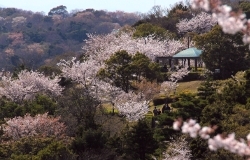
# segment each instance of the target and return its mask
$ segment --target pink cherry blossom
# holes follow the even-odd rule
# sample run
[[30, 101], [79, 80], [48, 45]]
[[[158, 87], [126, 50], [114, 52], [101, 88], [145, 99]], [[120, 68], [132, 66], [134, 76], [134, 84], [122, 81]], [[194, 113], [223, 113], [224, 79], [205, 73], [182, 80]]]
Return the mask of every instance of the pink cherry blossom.
[[34, 71], [30, 71], [24, 70], [19, 73], [17, 78], [12, 78], [9, 76], [3, 76], [0, 82], [3, 84], [0, 87], [0, 94], [1, 96], [5, 96], [10, 99], [16, 102], [19, 102], [26, 98], [31, 97], [38, 93], [43, 93], [48, 94], [53, 96], [57, 96], [60, 95], [63, 89], [58, 83], [61, 79], [57, 76], [52, 77], [54, 78], [48, 77], [46, 77], [41, 73]]
[[168, 142], [168, 146], [167, 151], [163, 153], [163, 160], [190, 160], [192, 156], [191, 153], [191, 149], [190, 151], [189, 145], [185, 138], [180, 137], [176, 139], [171, 138], [171, 140], [172, 141]]
[[136, 38], [132, 37], [133, 33], [122, 32], [118, 34], [116, 33], [112, 33], [105, 35], [100, 35], [88, 34], [89, 38], [85, 41], [85, 45], [83, 47], [84, 52], [85, 50], [85, 54], [89, 56], [89, 59], [92, 59], [98, 61], [98, 62], [103, 64], [104, 60], [108, 59], [111, 55], [120, 50], [126, 50], [129, 54], [133, 55], [137, 52], [143, 53], [147, 56], [152, 60], [154, 60], [156, 55], [157, 56], [169, 56], [173, 55], [177, 52], [185, 48], [185, 46], [181, 41], [166, 39], [168, 40], [161, 40], [155, 39], [153, 35], [146, 38]]
[[217, 19], [212, 17], [212, 15], [205, 12], [201, 12], [201, 13], [188, 20], [189, 19], [184, 19], [179, 21], [176, 25], [177, 28], [180, 33], [194, 32], [199, 33], [203, 33], [207, 32], [214, 26], [218, 23]]
[[240, 12], [234, 12], [230, 6], [225, 5], [221, 5], [221, 1], [219, 0], [191, 0], [191, 4], [192, 8], [197, 9], [199, 8], [204, 9], [207, 11], [211, 11], [212, 13], [214, 18], [218, 20], [218, 24], [222, 27], [222, 29], [225, 33], [234, 34], [238, 32], [242, 32], [244, 34], [243, 37], [243, 42], [246, 43], [250, 43], [250, 21], [246, 19], [246, 15]]
[[[187, 120], [186, 122], [182, 122], [182, 121], [183, 120], [179, 119], [178, 120], [174, 122], [173, 127], [175, 130], [181, 130], [182, 132], [190, 135], [190, 137], [195, 138], [199, 136], [203, 139], [207, 139], [208, 141], [208, 146], [211, 151], [216, 151], [219, 149], [224, 149], [241, 156], [250, 156], [249, 136], [248, 134], [245, 140], [241, 138], [240, 140], [235, 139], [235, 133], [233, 133], [226, 135], [218, 134], [211, 138], [211, 134], [215, 132], [216, 127], [215, 126], [211, 127], [201, 127], [195, 120], [191, 119]], [[246, 143], [246, 139], [247, 141], [249, 143]]]
[[34, 117], [30, 116], [31, 115], [27, 114], [23, 117], [17, 117], [10, 119], [5, 119], [6, 123], [7, 124], [2, 125], [2, 128], [5, 136], [10, 137], [14, 140], [17, 140], [24, 137], [35, 136], [39, 135], [40, 136], [60, 136], [64, 134], [65, 129], [66, 129], [64, 124], [60, 122], [59, 123], [60, 117], [56, 117], [56, 118], [50, 116], [46, 113], [44, 114], [39, 114]]
[[125, 116], [128, 121], [136, 121], [144, 117], [145, 115], [149, 110], [149, 106], [147, 101], [138, 102], [132, 101], [126, 101], [128, 102], [121, 103], [117, 105], [117, 107], [119, 111], [120, 114]]

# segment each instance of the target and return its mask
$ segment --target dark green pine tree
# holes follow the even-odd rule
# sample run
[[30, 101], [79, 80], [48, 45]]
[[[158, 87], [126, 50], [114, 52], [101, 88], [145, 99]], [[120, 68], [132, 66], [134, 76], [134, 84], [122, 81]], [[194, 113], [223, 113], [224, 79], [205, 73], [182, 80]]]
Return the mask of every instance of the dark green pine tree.
[[214, 81], [213, 82], [211, 78], [207, 78], [204, 82], [201, 83], [197, 90], [198, 90], [198, 96], [202, 99], [206, 99], [210, 97], [211, 95], [215, 94], [216, 90], [216, 86], [217, 86], [215, 82]]
[[148, 160], [147, 155], [150, 154], [154, 153], [154, 152], [158, 145], [156, 140], [153, 137], [153, 132], [145, 120], [139, 120], [137, 124], [134, 126], [132, 128], [126, 135], [125, 140], [125, 150], [127, 157], [134, 159], [146, 160], [147, 158]]

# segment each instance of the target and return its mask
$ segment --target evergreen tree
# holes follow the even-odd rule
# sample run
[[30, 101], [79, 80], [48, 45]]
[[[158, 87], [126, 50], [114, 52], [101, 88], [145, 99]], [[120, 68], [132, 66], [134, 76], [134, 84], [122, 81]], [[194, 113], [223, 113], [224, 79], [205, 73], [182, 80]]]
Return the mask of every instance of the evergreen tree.
[[210, 98], [214, 93], [215, 95], [217, 85], [215, 81], [211, 81], [213, 80], [211, 78], [207, 78], [206, 80], [201, 83], [197, 90], [198, 90], [198, 96], [202, 99], [206, 99]]
[[147, 154], [152, 154], [158, 146], [156, 141], [153, 136], [153, 132], [146, 122], [145, 120], [139, 120], [137, 124], [134, 126], [132, 128], [126, 135], [125, 144], [125, 149], [128, 157], [132, 158], [133, 159], [137, 159], [144, 160], [148, 159], [147, 156]]
[[120, 87], [126, 92], [128, 92], [130, 87], [131, 86], [130, 81], [132, 78], [132, 67], [131, 69], [132, 56], [128, 54], [128, 52], [124, 50], [122, 50], [117, 52], [113, 55], [107, 60], [105, 62], [106, 66], [105, 69], [101, 69], [99, 73], [99, 76], [104, 79], [107, 78], [108, 78], [113, 81], [113, 82], [116, 86]]
[[194, 40], [198, 48], [202, 48], [203, 52], [201, 56], [202, 59], [206, 65], [207, 68], [211, 71], [215, 71], [215, 69], [219, 69], [220, 71], [220, 78], [224, 79], [228, 78], [232, 75], [234, 75], [239, 71], [246, 70], [249, 66], [249, 53], [248, 46], [243, 43], [242, 40], [242, 34], [239, 33], [234, 35], [226, 34], [223, 32], [220, 26], [216, 26], [209, 32], [195, 37]]
[[68, 14], [67, 7], [62, 5], [55, 7], [50, 10], [48, 14], [50, 16], [56, 15], [60, 15], [64, 17], [66, 17]]

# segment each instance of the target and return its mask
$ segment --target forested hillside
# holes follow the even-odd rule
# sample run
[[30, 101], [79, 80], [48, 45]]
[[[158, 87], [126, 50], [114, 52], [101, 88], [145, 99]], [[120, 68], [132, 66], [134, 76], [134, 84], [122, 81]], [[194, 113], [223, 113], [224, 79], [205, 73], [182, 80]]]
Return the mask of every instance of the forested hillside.
[[68, 12], [66, 6], [59, 6], [51, 9], [48, 15], [41, 13], [34, 13], [30, 11], [27, 11], [14, 8], [0, 8], [0, 68], [5, 68], [6, 70], [10, 70], [22, 64], [30, 68], [35, 69], [56, 56], [66, 53], [77, 54], [82, 51], [82, 47], [86, 38], [88, 33], [104, 34], [109, 33], [126, 25], [131, 25], [140, 19], [137, 14], [131, 13], [126, 13], [121, 11], [111, 12], [100, 10], [89, 9], [81, 10], [75, 10], [69, 13]]

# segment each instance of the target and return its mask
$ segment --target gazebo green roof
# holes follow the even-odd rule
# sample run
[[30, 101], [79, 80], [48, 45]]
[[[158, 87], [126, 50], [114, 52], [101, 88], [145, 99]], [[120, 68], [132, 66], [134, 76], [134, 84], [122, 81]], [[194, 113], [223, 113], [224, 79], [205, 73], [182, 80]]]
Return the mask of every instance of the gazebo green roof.
[[196, 58], [200, 57], [201, 53], [202, 55], [202, 50], [200, 50], [196, 48], [192, 47], [193, 48], [189, 48], [182, 51], [174, 55], [173, 58]]

